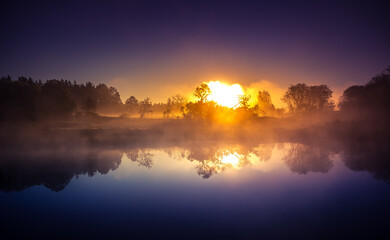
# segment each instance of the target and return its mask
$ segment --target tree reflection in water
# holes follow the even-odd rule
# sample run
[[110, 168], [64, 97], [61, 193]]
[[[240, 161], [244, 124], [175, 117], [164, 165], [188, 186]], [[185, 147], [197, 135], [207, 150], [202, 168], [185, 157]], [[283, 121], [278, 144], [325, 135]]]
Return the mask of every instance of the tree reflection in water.
[[197, 159], [193, 158], [188, 160], [195, 161], [193, 160], [199, 161], [199, 165], [196, 166], [196, 170], [199, 175], [206, 179], [213, 175], [218, 173], [229, 167], [240, 168], [252, 165], [248, 159], [248, 155], [239, 154], [234, 149], [220, 149], [215, 152], [213, 156], [208, 159]]
[[198, 174], [204, 178], [208, 178], [214, 174], [222, 172], [225, 168], [230, 167], [235, 167], [239, 168], [250, 165], [250, 162], [247, 157], [249, 155], [244, 152], [237, 146], [230, 147], [226, 147], [222, 148], [218, 146], [213, 146], [209, 147], [205, 146], [190, 149], [188, 154], [187, 159], [191, 161], [198, 161], [199, 163], [195, 168]]
[[102, 151], [83, 149], [71, 149], [71, 151], [66, 151], [58, 149], [52, 150], [43, 150], [39, 151], [32, 149], [25, 149], [21, 152], [16, 149], [15, 152], [9, 152], [1, 155], [0, 168], [0, 189], [7, 192], [14, 191], [20, 191], [32, 186], [38, 185], [42, 185], [54, 191], [61, 191], [68, 185], [74, 176], [84, 175], [93, 176], [97, 173], [106, 174], [111, 170], [117, 169], [121, 162], [121, 152], [117, 151]]
[[[194, 170], [203, 178], [207, 179], [214, 175], [222, 172], [229, 167], [237, 169], [252, 166], [254, 160], [265, 163], [269, 162], [272, 156], [273, 150], [276, 146], [284, 146], [273, 143], [261, 144], [256, 145], [252, 143], [238, 144], [230, 144], [215, 142], [195, 142], [173, 147], [142, 147], [126, 149], [113, 149], [105, 151], [98, 148], [72, 146], [70, 149], [52, 148], [48, 149], [36, 147], [20, 149], [16, 148], [0, 152], [0, 190], [7, 192], [14, 191], [20, 191], [35, 185], [42, 185], [54, 191], [60, 191], [66, 187], [74, 176], [84, 175], [93, 176], [97, 173], [105, 174], [118, 168], [124, 151], [130, 160], [148, 169], [152, 168], [154, 155], [151, 150], [158, 149], [166, 153], [170, 158], [182, 161], [190, 161], [196, 163]], [[342, 159], [346, 166], [355, 171], [368, 171], [378, 179], [390, 182], [390, 151], [386, 142], [380, 143], [356, 143], [341, 144], [334, 150], [326, 146], [310, 146], [299, 143], [283, 144], [288, 146], [286, 155], [281, 159], [292, 172], [300, 174], [315, 173], [326, 173], [331, 170], [333, 163], [330, 157], [334, 153], [341, 153]]]
[[[239, 168], [246, 167], [252, 165], [248, 158], [250, 153], [252, 153], [252, 148], [247, 148], [243, 146], [239, 145], [228, 146], [224, 145], [219, 145], [214, 143], [208, 144], [207, 143], [202, 145], [197, 144], [185, 146], [186, 150], [181, 152], [180, 155], [183, 159], [186, 159], [192, 162], [194, 161], [199, 162], [195, 169], [199, 175], [206, 179], [213, 175], [221, 172], [225, 169], [229, 167]], [[172, 155], [172, 152], [167, 153]]]
[[381, 180], [385, 182], [390, 183], [390, 154], [389, 143], [384, 142], [372, 144], [373, 143], [359, 144], [350, 144], [345, 147], [345, 151], [343, 151], [342, 158], [346, 166], [351, 169], [355, 171], [367, 171], [371, 173], [376, 179]]
[[147, 168], [151, 168], [153, 164], [153, 159], [152, 161], [153, 156], [154, 155], [150, 153], [143, 149], [136, 149], [131, 151], [126, 154], [129, 159], [134, 162], [138, 162], [139, 166], [143, 166]]
[[261, 162], [267, 162], [271, 159], [273, 150], [274, 149], [276, 144], [274, 143], [270, 143], [272, 144], [259, 144], [258, 147], [253, 148], [252, 152], [253, 152], [254, 155], [258, 157]]
[[292, 172], [300, 174], [306, 174], [309, 172], [316, 172], [327, 173], [333, 166], [333, 162], [329, 159], [330, 152], [325, 151], [318, 148], [300, 144], [294, 143], [296, 144], [290, 144], [290, 148], [287, 153], [283, 160]]

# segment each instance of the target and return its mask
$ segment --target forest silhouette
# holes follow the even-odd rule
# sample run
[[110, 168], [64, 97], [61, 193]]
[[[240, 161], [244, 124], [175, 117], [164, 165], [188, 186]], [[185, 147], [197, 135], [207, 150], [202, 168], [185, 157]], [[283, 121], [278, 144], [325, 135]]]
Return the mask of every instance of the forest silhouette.
[[[165, 103], [153, 103], [150, 97], [140, 100], [131, 95], [123, 104], [119, 93], [116, 88], [101, 84], [95, 85], [90, 82], [82, 84], [65, 80], [48, 80], [44, 82], [22, 77], [15, 80], [8, 76], [0, 78], [0, 121], [38, 121], [50, 119], [79, 119], [86, 116], [96, 117], [100, 114], [109, 114], [123, 117], [138, 116], [145, 119], [150, 112], [166, 118], [204, 119], [219, 122], [225, 122], [232, 118], [236, 121], [261, 117], [274, 117], [281, 118], [319, 115], [323, 117], [331, 116], [335, 111], [335, 105], [332, 99], [332, 91], [327, 85], [315, 85], [309, 86], [303, 83], [291, 85], [284, 94], [282, 99], [287, 108], [276, 108], [271, 101], [271, 97], [267, 89], [260, 89], [256, 97], [256, 104], [250, 107], [248, 103], [251, 97], [247, 95], [239, 96], [239, 105], [235, 108], [224, 107], [206, 99], [210, 94], [210, 88], [204, 83], [195, 89], [193, 96], [198, 100], [189, 102], [185, 96], [181, 94], [172, 95]], [[390, 66], [386, 71], [372, 78], [367, 84], [352, 86], [345, 90], [338, 104], [340, 110], [336, 111], [344, 118], [359, 120], [380, 120], [389, 119], [387, 108], [389, 104]]]
[[[165, 103], [153, 103], [149, 97], [139, 100], [132, 96], [123, 103], [119, 93], [116, 88], [101, 84], [95, 85], [90, 82], [80, 84], [66, 80], [48, 80], [44, 82], [22, 77], [15, 80], [9, 76], [0, 78], [0, 121], [37, 121], [51, 119], [74, 119], [83, 116], [93, 116], [97, 117], [99, 113], [126, 117], [138, 115], [140, 118], [144, 118], [152, 112], [166, 118], [204, 119], [219, 122], [225, 122], [232, 118], [236, 121], [261, 117], [274, 117], [281, 118], [313, 115], [330, 116], [335, 112], [335, 105], [332, 99], [332, 91], [327, 85], [315, 85], [309, 86], [303, 83], [292, 85], [285, 92], [282, 99], [287, 107], [278, 109], [273, 105], [269, 92], [265, 89], [259, 90], [256, 99], [256, 104], [250, 108], [248, 102], [252, 96], [246, 95], [240, 96], [238, 106], [234, 108], [223, 107], [212, 101], [206, 100], [211, 92], [207, 84], [203, 83], [195, 89], [193, 95], [198, 101], [190, 102], [181, 94], [172, 95]], [[389, 92], [390, 78], [390, 66], [386, 71], [372, 78], [367, 84], [352, 86], [345, 90], [339, 102], [340, 114], [345, 118], [360, 120], [364, 119], [378, 120], [389, 119], [387, 108], [390, 102]]]

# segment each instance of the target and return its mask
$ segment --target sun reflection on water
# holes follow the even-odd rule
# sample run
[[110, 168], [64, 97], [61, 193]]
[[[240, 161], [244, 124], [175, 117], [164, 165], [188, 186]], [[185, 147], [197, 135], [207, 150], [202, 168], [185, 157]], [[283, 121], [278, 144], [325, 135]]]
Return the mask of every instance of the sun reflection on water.
[[[148, 171], [158, 172], [161, 175], [170, 174], [174, 171], [188, 172], [192, 173], [195, 171], [200, 176], [205, 179], [223, 172], [229, 169], [234, 170], [233, 172], [241, 170], [249, 167], [255, 171], [268, 172], [277, 169], [285, 169], [286, 167], [282, 160], [285, 155], [285, 151], [289, 149], [288, 145], [280, 145], [277, 149], [275, 144], [260, 144], [249, 147], [242, 145], [210, 145], [200, 145], [196, 144], [183, 147], [164, 148], [162, 149], [145, 148], [139, 149], [137, 148], [129, 150], [123, 154], [121, 168], [115, 171], [116, 176], [122, 175], [122, 177], [127, 175], [142, 174]], [[141, 168], [134, 168], [134, 164], [143, 167]], [[232, 171], [226, 171], [231, 175]]]
[[222, 163], [226, 165], [230, 165], [235, 168], [240, 168], [239, 164], [240, 162], [240, 158], [242, 158], [243, 157], [236, 153], [230, 153], [230, 154], [222, 156], [221, 163]]

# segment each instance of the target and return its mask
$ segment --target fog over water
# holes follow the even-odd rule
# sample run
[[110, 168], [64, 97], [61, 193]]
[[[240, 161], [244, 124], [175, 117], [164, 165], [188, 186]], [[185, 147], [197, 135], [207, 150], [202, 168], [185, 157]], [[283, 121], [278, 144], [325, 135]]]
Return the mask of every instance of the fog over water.
[[[20, 238], [31, 236], [50, 239], [53, 235], [66, 240], [76, 231], [80, 238], [134, 237], [139, 238], [160, 238], [162, 233], [177, 239], [197, 239], [203, 236], [203, 231], [190, 232], [199, 227], [207, 232], [208, 236], [231, 239], [254, 238], [317, 237], [320, 232], [320, 238], [356, 236], [382, 236], [388, 234], [385, 220], [390, 213], [387, 207], [390, 196], [389, 180], [390, 176], [388, 141], [377, 132], [374, 139], [363, 130], [349, 129], [338, 121], [302, 128], [301, 123], [290, 120], [284, 125], [282, 121], [276, 126], [263, 120], [261, 129], [254, 131], [255, 121], [241, 126], [213, 126], [208, 123], [170, 120], [134, 120], [126, 124], [117, 119], [103, 122], [83, 124], [53, 123], [26, 125], [10, 125], [2, 130], [0, 173], [1, 230], [9, 237]], [[302, 226], [308, 226], [303, 235]]]
[[[123, 159], [137, 163], [142, 168], [153, 169], [155, 161], [162, 161], [160, 155], [193, 164], [193, 172], [203, 179], [208, 179], [224, 172], [225, 168], [235, 171], [244, 168], [250, 168], [256, 163], [261, 162], [265, 167], [271, 158], [276, 158], [294, 174], [325, 173], [332, 171], [335, 155], [349, 170], [369, 172], [377, 180], [388, 182], [390, 175], [390, 165], [386, 162], [389, 155], [388, 140], [377, 131], [367, 135], [364, 129], [348, 128], [338, 121], [302, 128], [300, 121], [281, 121], [276, 125], [265, 120], [259, 123], [249, 122], [240, 126], [213, 126], [206, 122], [174, 120], [133, 121], [129, 126], [117, 119], [79, 128], [81, 123], [64, 125], [60, 123], [25, 125], [13, 125], [2, 130], [2, 146], [0, 168], [1, 190], [7, 192], [18, 191], [41, 184], [54, 191], [61, 191], [70, 183], [75, 176], [87, 175], [91, 177], [98, 173], [104, 175], [121, 167]], [[373, 133], [376, 139], [371, 139]], [[168, 163], [174, 165], [175, 161]], [[253, 132], [253, 128], [259, 129]]]

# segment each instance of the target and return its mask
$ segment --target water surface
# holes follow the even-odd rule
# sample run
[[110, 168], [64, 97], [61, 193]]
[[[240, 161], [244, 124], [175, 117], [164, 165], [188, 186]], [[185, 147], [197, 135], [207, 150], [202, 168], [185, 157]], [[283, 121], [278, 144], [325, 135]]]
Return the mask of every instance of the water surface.
[[374, 146], [344, 146], [336, 148], [295, 143], [268, 142], [259, 144], [210, 142], [194, 142], [167, 147], [152, 147], [108, 148], [79, 146], [56, 148], [24, 148], [22, 152], [16, 148], [3, 153], [0, 169], [0, 180], [1, 232], [8, 238], [40, 237], [45, 238], [159, 238], [198, 239], [223, 238], [227, 239], [292, 238], [315, 238], [388, 237], [390, 190], [388, 168], [384, 161], [389, 155], [386, 147]]

